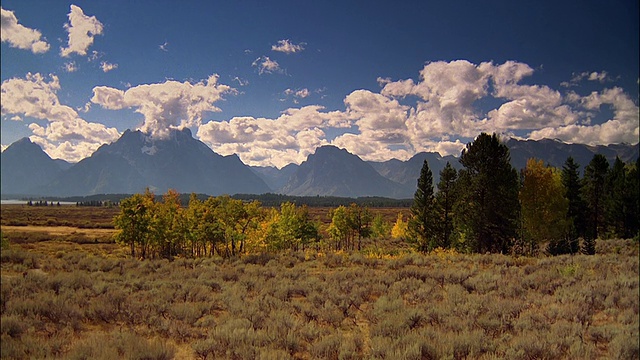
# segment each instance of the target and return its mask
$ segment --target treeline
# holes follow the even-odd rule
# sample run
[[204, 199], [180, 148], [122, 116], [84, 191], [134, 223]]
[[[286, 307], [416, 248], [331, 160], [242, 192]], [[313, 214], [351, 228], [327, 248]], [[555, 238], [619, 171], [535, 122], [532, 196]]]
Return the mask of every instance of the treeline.
[[562, 169], [545, 166], [541, 160], [531, 159], [520, 173], [510, 163], [509, 149], [496, 136], [483, 133], [462, 152], [460, 159], [463, 168], [457, 171], [448, 163], [440, 173], [440, 181], [435, 192], [432, 173], [427, 162], [423, 164], [408, 220], [400, 212], [394, 225], [371, 212], [369, 206], [356, 203], [342, 204], [329, 210], [326, 225], [310, 216], [307, 205], [299, 206], [280, 195], [266, 194], [261, 198], [276, 206], [265, 206], [253, 196], [237, 198], [226, 196], [204, 198], [200, 195], [190, 194], [187, 206], [183, 206], [185, 196], [170, 190], [159, 200], [149, 191], [123, 199], [120, 203], [120, 212], [113, 220], [118, 231], [117, 241], [128, 246], [132, 256], [144, 258], [155, 257], [171, 258], [175, 256], [199, 257], [216, 255], [230, 257], [242, 254], [313, 248], [320, 250], [362, 250], [366, 239], [395, 238], [405, 240], [421, 252], [429, 252], [437, 248], [452, 249], [464, 253], [514, 253], [534, 255], [540, 250], [541, 244], [548, 244], [544, 250], [551, 254], [578, 253], [594, 254], [596, 238], [638, 238], [638, 207], [639, 189], [638, 164], [625, 164], [618, 158], [611, 169], [605, 157], [597, 154], [585, 168], [583, 178], [579, 173], [580, 166], [570, 156]]
[[45, 200], [37, 200], [39, 201], [28, 200], [27, 205], [30, 206], [60, 206], [60, 202], [54, 203], [54, 201], [49, 202]]
[[393, 229], [395, 237], [402, 237], [413, 243], [418, 250], [427, 252], [436, 248], [452, 248], [464, 252], [520, 253], [535, 254], [543, 242], [548, 244], [546, 249], [551, 255], [580, 252], [595, 254], [595, 238], [637, 238], [639, 227], [639, 188], [638, 161], [634, 164], [625, 164], [618, 157], [611, 168], [604, 155], [596, 154], [584, 170], [584, 177], [579, 177], [580, 166], [569, 156], [562, 169], [545, 166], [541, 160], [531, 159], [519, 174], [510, 164], [509, 150], [496, 136], [483, 133], [463, 150], [460, 159], [463, 168], [457, 172], [449, 164], [441, 171], [438, 191], [434, 192], [431, 171], [427, 162], [423, 164], [411, 211], [411, 218], [406, 222], [399, 218]]
[[389, 237], [391, 225], [379, 215], [374, 217], [369, 208], [353, 203], [348, 206], [341, 205], [328, 211], [329, 225], [324, 227], [320, 221], [311, 218], [307, 205], [298, 206], [290, 202], [284, 202], [278, 207], [265, 207], [258, 201], [245, 201], [226, 196], [210, 197], [203, 201], [195, 194], [191, 195], [187, 206], [182, 206], [181, 195], [170, 189], [160, 201], [149, 191], [123, 199], [120, 203], [120, 212], [114, 219], [115, 228], [119, 230], [116, 236], [117, 241], [128, 246], [132, 256], [143, 258], [171, 258], [175, 256], [198, 257], [217, 255], [227, 258], [241, 254], [287, 250], [302, 250], [309, 248], [332, 250], [361, 250], [363, 239]]
[[280, 208], [265, 208], [257, 201], [247, 202], [227, 196], [210, 197], [203, 201], [193, 193], [186, 208], [181, 205], [180, 194], [170, 189], [160, 201], [156, 201], [155, 195], [149, 191], [122, 200], [120, 204], [120, 212], [114, 219], [115, 226], [119, 231], [116, 236], [117, 241], [128, 246], [132, 256], [144, 258], [155, 257], [171, 258], [175, 256], [199, 257], [217, 255], [224, 257], [235, 256], [239, 254], [279, 250], [287, 248], [300, 249], [313, 245], [317, 246], [320, 239], [318, 223], [312, 221], [306, 206], [298, 207], [291, 203], [283, 203]]
[[109, 200], [101, 201], [103, 200], [90, 200], [88, 201], [76, 202], [76, 206], [79, 207], [112, 207], [117, 206], [120, 204], [117, 202], [113, 202]]
[[351, 198], [331, 196], [294, 196], [271, 193], [260, 194], [262, 195], [248, 194], [237, 194], [232, 196], [232, 198], [247, 201], [251, 201], [255, 200], [260, 202], [263, 206], [279, 206], [284, 203], [288, 202], [300, 205], [306, 205], [310, 207], [328, 207], [349, 206], [352, 204], [369, 207], [400, 207], [405, 208], [411, 206], [413, 200], [409, 199], [396, 199], [381, 197], [365, 197]]

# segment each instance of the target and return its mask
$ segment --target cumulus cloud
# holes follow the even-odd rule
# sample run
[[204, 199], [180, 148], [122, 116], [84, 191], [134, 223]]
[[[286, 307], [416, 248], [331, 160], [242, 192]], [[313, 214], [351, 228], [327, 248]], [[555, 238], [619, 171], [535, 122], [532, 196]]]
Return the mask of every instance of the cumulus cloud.
[[204, 112], [217, 112], [221, 110], [213, 104], [223, 99], [222, 95], [226, 93], [235, 93], [235, 89], [223, 84], [218, 84], [218, 75], [212, 75], [206, 80], [193, 84], [189, 82], [167, 81], [163, 83], [138, 85], [130, 88], [125, 91], [105, 86], [94, 87], [91, 102], [99, 105], [106, 109], [115, 110], [131, 108], [144, 116], [144, 122], [139, 129], [158, 138], [165, 138], [169, 133], [170, 129], [178, 129], [200, 125]]
[[83, 56], [87, 55], [87, 50], [93, 43], [95, 36], [103, 33], [103, 24], [94, 16], [89, 16], [85, 15], [82, 9], [75, 5], [70, 5], [70, 12], [68, 15], [69, 22], [64, 25], [65, 30], [68, 32], [68, 46], [61, 48], [60, 56], [67, 57], [73, 53], [76, 53]]
[[581, 99], [580, 104], [587, 110], [597, 110], [603, 105], [610, 105], [613, 111], [613, 118], [606, 121], [601, 124], [587, 125], [576, 122], [557, 127], [545, 127], [531, 132], [530, 137], [534, 139], [549, 138], [556, 138], [569, 143], [582, 143], [591, 145], [620, 143], [624, 142], [633, 144], [638, 142], [639, 134], [639, 122], [640, 114], [638, 106], [621, 88], [616, 87], [611, 89], [606, 89], [600, 92], [595, 92]]
[[[475, 64], [464, 60], [427, 63], [419, 73], [418, 79], [401, 79], [377, 78], [382, 88], [378, 93], [368, 90], [355, 90], [344, 98], [345, 110], [326, 112], [322, 107], [312, 106], [286, 110], [276, 119], [245, 117], [237, 117], [227, 121], [211, 121], [199, 127], [198, 136], [216, 151], [226, 155], [236, 153], [248, 164], [283, 166], [291, 162], [300, 163], [320, 145], [331, 144], [344, 148], [366, 160], [380, 161], [396, 158], [404, 160], [421, 151], [436, 151], [443, 155], [459, 155], [465, 144], [483, 131], [537, 139], [549, 137], [577, 143], [602, 144], [625, 142], [638, 143], [638, 105], [620, 88], [607, 89], [584, 96], [571, 92], [564, 94], [546, 85], [523, 84], [524, 80], [534, 75], [534, 69], [526, 64], [509, 60], [501, 65], [490, 62]], [[600, 124], [591, 124], [594, 118], [601, 116], [600, 107], [608, 105], [613, 109], [613, 118]], [[285, 95], [294, 97], [299, 90], [287, 89]], [[498, 104], [491, 108], [481, 108], [480, 102]], [[602, 73], [589, 76], [598, 81]]]
[[252, 64], [253, 67], [257, 67], [260, 75], [265, 73], [282, 72], [279, 64], [275, 60], [271, 60], [268, 56], [261, 56], [255, 60]]
[[120, 135], [116, 128], [109, 128], [102, 124], [88, 122], [80, 117], [74, 108], [61, 104], [57, 96], [57, 92], [60, 88], [60, 83], [57, 76], [51, 74], [48, 79], [38, 73], [34, 74], [28, 73], [25, 79], [13, 78], [3, 81], [1, 87], [1, 94], [2, 98], [1, 109], [2, 115], [16, 115], [48, 121], [44, 126], [34, 121], [27, 126], [33, 133], [32, 140], [37, 141], [49, 155], [55, 158], [61, 158], [71, 161], [77, 161], [88, 156], [101, 145], [116, 140]]
[[118, 68], [118, 64], [113, 64], [106, 62], [101, 62], [100, 66], [103, 72], [105, 72], [105, 73]]
[[283, 40], [279, 40], [276, 45], [272, 45], [272, 51], [282, 52], [288, 54], [299, 52], [304, 50], [304, 43], [296, 44], [291, 43], [289, 39], [285, 39]]
[[328, 144], [324, 129], [349, 127], [350, 123], [344, 112], [335, 111], [331, 112], [325, 112], [322, 106], [308, 106], [297, 109], [288, 109], [275, 119], [247, 117], [235, 117], [228, 121], [211, 121], [201, 126], [196, 134], [200, 139], [211, 146], [217, 152], [224, 155], [238, 154], [245, 163], [253, 165], [263, 165], [268, 164], [281, 167], [291, 163], [299, 163], [305, 160], [308, 155], [314, 152], [317, 147]]
[[51, 46], [44, 40], [43, 41], [41, 32], [35, 29], [31, 29], [19, 24], [16, 16], [13, 11], [7, 10], [0, 7], [1, 26], [0, 33], [2, 42], [8, 42], [11, 47], [32, 51], [35, 54], [47, 52]]

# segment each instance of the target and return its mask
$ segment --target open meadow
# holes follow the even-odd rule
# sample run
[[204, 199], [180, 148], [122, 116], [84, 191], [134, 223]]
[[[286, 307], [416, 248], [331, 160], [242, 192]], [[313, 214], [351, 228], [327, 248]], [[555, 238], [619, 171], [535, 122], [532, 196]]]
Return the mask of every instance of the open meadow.
[[[520, 257], [496, 254], [459, 254], [452, 250], [438, 250], [422, 255], [387, 239], [375, 246], [396, 251], [331, 252], [314, 250], [251, 254], [229, 258], [212, 257], [139, 260], [130, 256], [127, 248], [114, 243], [111, 221], [118, 208], [78, 208], [71, 206], [40, 208], [3, 205], [1, 222], [3, 241], [1, 260], [1, 357], [8, 359], [58, 358], [63, 359], [370, 359], [594, 359], [598, 358], [637, 359], [639, 355], [639, 244], [631, 240], [597, 240], [595, 256], [575, 255]], [[326, 210], [310, 208], [312, 216], [326, 223]], [[381, 211], [386, 220], [394, 221], [399, 209]]]

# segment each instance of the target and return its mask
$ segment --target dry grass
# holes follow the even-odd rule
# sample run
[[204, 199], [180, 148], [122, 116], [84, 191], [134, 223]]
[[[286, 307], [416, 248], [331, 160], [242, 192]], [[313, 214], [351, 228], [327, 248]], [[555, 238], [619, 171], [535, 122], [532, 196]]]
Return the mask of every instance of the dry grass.
[[[1, 279], [0, 310], [1, 320], [0, 357], [8, 359], [54, 358], [64, 359], [111, 358], [148, 359], [317, 359], [464, 359], [533, 359], [638, 358], [639, 298], [639, 243], [626, 240], [598, 241], [596, 256], [516, 257], [497, 255], [462, 255], [442, 250], [425, 256], [404, 249], [392, 255], [376, 248], [399, 248], [388, 240], [369, 245], [368, 251], [348, 253], [291, 252], [278, 254], [254, 254], [234, 259], [212, 258], [140, 261], [127, 257], [127, 250], [111, 242], [112, 230], [54, 226], [35, 226], [44, 214], [38, 209], [29, 215], [33, 221], [25, 226], [8, 226], [4, 205], [2, 233], [12, 244], [2, 250], [0, 268]], [[56, 218], [55, 222], [86, 222], [91, 209], [78, 208]], [[383, 210], [383, 215], [394, 221], [398, 209]], [[327, 210], [315, 209], [313, 214], [319, 220]]]
[[609, 246], [620, 252], [546, 258], [516, 258], [500, 255], [461, 255], [443, 251], [429, 255], [407, 254], [395, 257], [375, 258], [359, 253], [320, 254], [299, 252], [245, 257], [228, 261], [216, 258], [139, 261], [129, 258], [114, 244], [82, 244], [54, 241], [13, 245], [2, 253], [2, 312], [2, 358], [54, 358], [211, 359], [215, 358], [332, 359], [506, 358], [517, 359], [540, 358], [610, 358], [635, 359], [638, 355], [638, 244], [619, 240]]

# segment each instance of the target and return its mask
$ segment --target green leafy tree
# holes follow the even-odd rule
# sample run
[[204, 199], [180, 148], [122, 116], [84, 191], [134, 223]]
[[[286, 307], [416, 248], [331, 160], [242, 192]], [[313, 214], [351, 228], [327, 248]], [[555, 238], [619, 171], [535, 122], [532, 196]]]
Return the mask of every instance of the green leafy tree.
[[454, 228], [453, 219], [453, 209], [456, 199], [455, 185], [457, 178], [457, 172], [448, 161], [440, 174], [440, 180], [438, 184], [438, 191], [435, 197], [436, 212], [437, 220], [436, 229], [437, 233], [436, 238], [437, 245], [443, 248], [447, 248], [451, 247], [451, 240]]
[[519, 184], [517, 171], [510, 165], [510, 157], [508, 148], [501, 142], [496, 134], [490, 135], [482, 133], [462, 151], [460, 161], [464, 168], [459, 173], [459, 178], [457, 184], [459, 190], [459, 197], [454, 208], [457, 227], [462, 233], [460, 237], [469, 243], [465, 245], [472, 251], [483, 253], [488, 252], [508, 253], [517, 234], [519, 210], [518, 191]]
[[371, 229], [371, 237], [374, 239], [381, 239], [390, 236], [391, 227], [390, 223], [384, 220], [384, 218], [381, 214], [377, 214], [372, 220]]
[[351, 228], [349, 222], [347, 208], [342, 205], [337, 208], [333, 209], [329, 212], [329, 217], [331, 218], [331, 222], [326, 231], [334, 242], [334, 249], [337, 250], [345, 249], [348, 245], [352, 236]]
[[535, 253], [541, 242], [550, 241], [550, 253], [567, 253], [571, 251], [565, 236], [568, 226], [567, 216], [568, 206], [568, 201], [564, 196], [564, 188], [562, 184], [561, 175], [555, 168], [544, 166], [543, 160], [537, 160], [532, 158], [527, 161], [526, 167], [523, 171], [523, 184], [519, 194], [523, 224], [528, 242], [530, 256]]
[[426, 160], [425, 160], [421, 169], [420, 175], [417, 181], [417, 189], [414, 195], [413, 204], [411, 208], [412, 217], [410, 219], [408, 225], [411, 240], [415, 245], [419, 251], [427, 252], [436, 247], [436, 214], [434, 206], [435, 202], [432, 173]]
[[[371, 224], [373, 216], [370, 211], [367, 207], [362, 207], [352, 202], [347, 211], [348, 219], [348, 223], [351, 230], [357, 237], [357, 249], [361, 251], [361, 242], [363, 238], [368, 238], [371, 234]], [[354, 245], [352, 242], [351, 246], [351, 250], [354, 250]]]
[[151, 224], [155, 204], [154, 195], [148, 189], [144, 194], [136, 194], [128, 198], [124, 199], [120, 202], [120, 212], [114, 218], [114, 223], [115, 227], [118, 231], [115, 236], [117, 242], [129, 246], [132, 257], [136, 257], [136, 246], [140, 251], [140, 257], [146, 258], [150, 240]]

